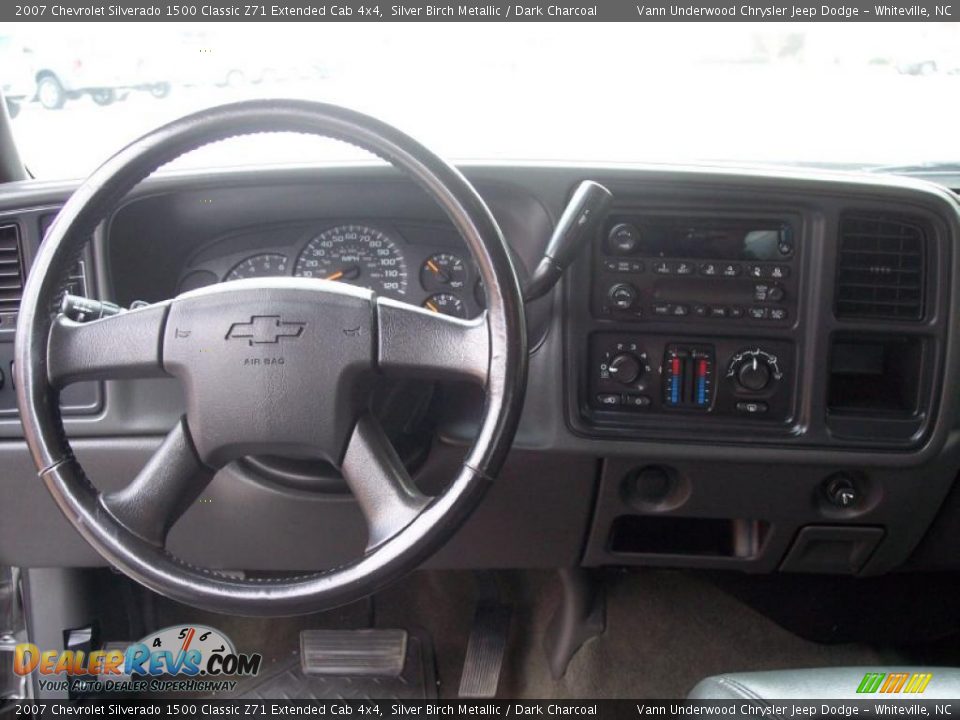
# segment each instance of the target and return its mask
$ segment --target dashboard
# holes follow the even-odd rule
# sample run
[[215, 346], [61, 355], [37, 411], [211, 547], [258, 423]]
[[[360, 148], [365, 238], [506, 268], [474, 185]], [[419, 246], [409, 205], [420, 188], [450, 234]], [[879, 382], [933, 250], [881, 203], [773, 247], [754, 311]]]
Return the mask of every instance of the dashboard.
[[[428, 562], [437, 567], [663, 566], [870, 575], [902, 568], [956, 568], [960, 525], [960, 407], [956, 390], [960, 383], [960, 203], [949, 187], [912, 179], [824, 172], [673, 167], [583, 167], [506, 165], [463, 167], [501, 224], [521, 280], [535, 267], [574, 188], [585, 178], [605, 184], [615, 196], [608, 216], [553, 292], [527, 306], [531, 356], [525, 409], [512, 452], [483, 504], [447, 547]], [[452, 225], [415, 185], [379, 166], [171, 173], [146, 180], [94, 234], [68, 288], [127, 306], [245, 277], [296, 275], [356, 284], [436, 312], [470, 318], [483, 311], [483, 292], [474, 263]], [[294, 571], [330, 566], [363, 552], [364, 519], [330, 469], [253, 457], [226, 467], [211, 483], [209, 501], [190, 509], [171, 534], [172, 550], [192, 561], [213, 567]], [[126, 484], [184, 410], [174, 379], [73, 385], [62, 398], [67, 432], [94, 481], [107, 488]], [[98, 565], [36, 481], [7, 381], [0, 384], [0, 562], [16, 565]], [[385, 389], [379, 408], [421, 488], [436, 491], [464, 454], [484, 398], [476, 388], [430, 382]], [[75, 185], [23, 182], [0, 188], [0, 263], [11, 257], [27, 272], [46, 224]], [[9, 379], [16, 290], [0, 297], [0, 368]], [[40, 522], [44, 541], [24, 545]]]

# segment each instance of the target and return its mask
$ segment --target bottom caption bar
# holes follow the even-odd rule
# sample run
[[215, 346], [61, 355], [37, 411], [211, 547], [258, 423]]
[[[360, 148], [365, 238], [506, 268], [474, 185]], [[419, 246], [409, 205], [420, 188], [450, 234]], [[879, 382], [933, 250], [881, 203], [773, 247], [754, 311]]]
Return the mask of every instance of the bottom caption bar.
[[488, 701], [376, 701], [223, 700], [127, 701], [117, 700], [37, 701], [5, 701], [0, 704], [0, 711], [5, 717], [84, 716], [241, 717], [342, 717], [417, 718], [438, 716], [449, 717], [548, 717], [581, 716], [609, 718], [668, 717], [802, 718], [840, 718], [890, 716], [960, 716], [960, 700], [921, 701], [897, 699], [880, 699], [873, 701], [793, 700], [667, 701], [662, 700]]

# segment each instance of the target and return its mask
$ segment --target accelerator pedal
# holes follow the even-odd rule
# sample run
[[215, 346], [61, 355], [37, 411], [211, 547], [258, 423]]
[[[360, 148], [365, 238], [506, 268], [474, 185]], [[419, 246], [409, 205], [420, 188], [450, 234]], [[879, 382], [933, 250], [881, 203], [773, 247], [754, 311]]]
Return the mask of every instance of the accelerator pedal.
[[477, 607], [469, 640], [459, 688], [459, 696], [463, 698], [492, 698], [496, 695], [505, 655], [512, 612], [512, 608], [508, 605], [488, 599], [481, 602]]

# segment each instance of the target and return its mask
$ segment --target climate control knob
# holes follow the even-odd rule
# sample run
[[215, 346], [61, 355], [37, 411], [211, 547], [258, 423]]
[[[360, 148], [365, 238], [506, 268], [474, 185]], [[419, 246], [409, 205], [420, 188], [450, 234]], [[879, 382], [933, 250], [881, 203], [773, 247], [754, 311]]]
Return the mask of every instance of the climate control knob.
[[618, 283], [609, 288], [607, 295], [610, 304], [614, 307], [620, 310], [628, 310], [632, 308], [637, 299], [638, 295], [636, 288], [632, 285], [628, 283]]
[[628, 385], [633, 384], [640, 376], [643, 370], [641, 362], [636, 356], [630, 353], [622, 353], [613, 357], [609, 363], [608, 367], [609, 373], [611, 378], [623, 384]]
[[763, 390], [769, 385], [771, 377], [770, 367], [755, 356], [752, 359], [742, 364], [739, 369], [737, 375], [737, 382], [744, 389], [756, 392]]
[[757, 348], [742, 351], [733, 356], [727, 371], [727, 377], [734, 382], [737, 390], [749, 393], [758, 393], [769, 389], [774, 383], [782, 378], [783, 374], [777, 356], [766, 351]]

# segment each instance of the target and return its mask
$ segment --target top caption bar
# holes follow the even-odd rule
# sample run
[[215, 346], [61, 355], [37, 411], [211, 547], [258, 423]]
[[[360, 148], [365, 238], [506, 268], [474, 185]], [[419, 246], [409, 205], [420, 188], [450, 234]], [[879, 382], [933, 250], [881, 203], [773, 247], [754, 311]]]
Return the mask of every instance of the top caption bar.
[[838, 4], [782, 3], [741, 4], [737, 2], [652, 4], [647, 0], [637, 3], [620, 0], [606, 0], [594, 3], [568, 0], [558, 3], [428, 3], [415, 1], [380, 3], [368, 0], [360, 2], [274, 2], [263, 4], [216, 2], [167, 4], [135, 0], [104, 2], [19, 3], [2, 0], [0, 4], [0, 22], [171, 21], [257, 21], [324, 22], [349, 21], [380, 22], [416, 21], [500, 22], [553, 21], [606, 21], [629, 22], [691, 21], [787, 22], [791, 21], [868, 22], [954, 22], [960, 20], [960, 0], [955, 4], [922, 3], [896, 4], [858, 2]]

